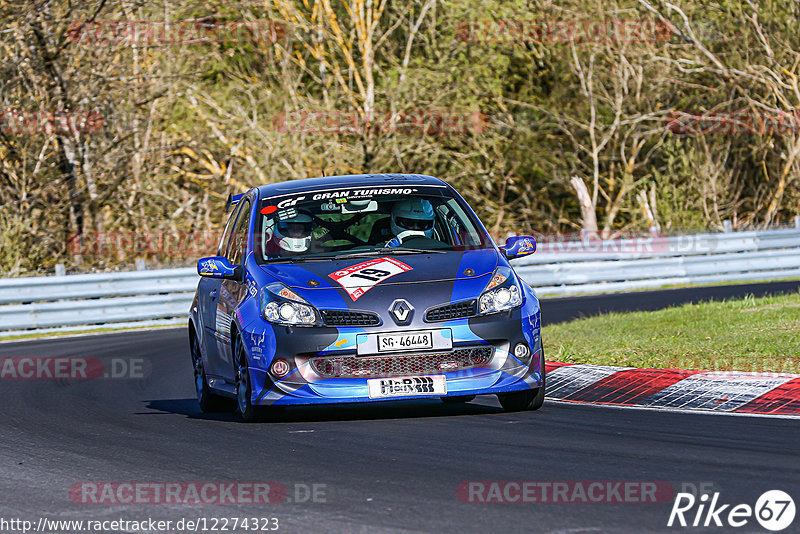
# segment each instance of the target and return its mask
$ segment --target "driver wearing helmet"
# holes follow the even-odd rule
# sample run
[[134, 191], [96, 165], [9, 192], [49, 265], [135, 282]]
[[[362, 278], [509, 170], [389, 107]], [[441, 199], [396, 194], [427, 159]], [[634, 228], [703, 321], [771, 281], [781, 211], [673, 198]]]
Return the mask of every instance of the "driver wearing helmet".
[[413, 237], [432, 239], [435, 220], [433, 207], [429, 201], [421, 198], [411, 198], [396, 202], [392, 211], [390, 227], [395, 236], [385, 246], [390, 247], [396, 247], [401, 245], [403, 241]]
[[306, 252], [310, 248], [313, 227], [311, 215], [305, 213], [299, 213], [293, 217], [285, 219], [267, 220], [265, 231], [265, 256], [271, 257], [293, 255]]

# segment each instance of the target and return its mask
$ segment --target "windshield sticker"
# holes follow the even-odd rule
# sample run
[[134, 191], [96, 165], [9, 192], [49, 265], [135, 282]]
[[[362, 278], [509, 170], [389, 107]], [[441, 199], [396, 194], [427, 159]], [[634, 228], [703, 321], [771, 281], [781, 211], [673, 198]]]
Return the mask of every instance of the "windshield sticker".
[[377, 196], [386, 195], [405, 196], [420, 192], [420, 188], [384, 187], [382, 188], [364, 188], [345, 190], [337, 190], [317, 193], [312, 196], [301, 195], [297, 196], [289, 196], [275, 203], [275, 198], [275, 197], [261, 199], [266, 203], [274, 203], [277, 208], [281, 210], [288, 208], [294, 207], [300, 202], [304, 200], [309, 201], [325, 201], [333, 203], [343, 204], [356, 199], [371, 199]]
[[350, 199], [361, 198], [371, 198], [380, 195], [411, 195], [419, 190], [416, 188], [383, 188], [381, 189], [357, 189], [341, 191], [334, 191], [326, 193], [318, 193], [313, 196], [311, 200], [322, 200], [335, 199], [336, 202], [342, 202]]
[[282, 209], [294, 206], [300, 201], [306, 198], [305, 196], [298, 196], [300, 197], [286, 199], [281, 201], [277, 203], [277, 208]]
[[278, 212], [278, 216], [280, 220], [284, 220], [291, 219], [297, 216], [297, 212], [295, 208], [289, 208], [279, 211]]
[[321, 211], [339, 211], [340, 207], [336, 204], [332, 203], [325, 203], [327, 204], [322, 204], [320, 207]]
[[277, 206], [271, 205], [267, 206], [266, 206], [260, 210], [260, 213], [266, 215], [271, 214], [278, 210]]
[[386, 257], [370, 260], [332, 273], [328, 276], [341, 285], [351, 298], [355, 301], [376, 285], [396, 275], [413, 270], [410, 266], [398, 260]]

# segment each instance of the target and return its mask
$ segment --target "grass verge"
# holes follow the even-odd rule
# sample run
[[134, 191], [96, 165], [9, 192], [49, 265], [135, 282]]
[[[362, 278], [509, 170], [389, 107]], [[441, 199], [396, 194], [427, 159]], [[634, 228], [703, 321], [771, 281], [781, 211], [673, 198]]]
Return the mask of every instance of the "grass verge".
[[533, 286], [538, 296], [544, 299], [563, 298], [567, 298], [583, 296], [595, 296], [601, 294], [609, 294], [632, 293], [648, 292], [675, 289], [682, 289], [708, 287], [735, 286], [757, 284], [763, 284], [775, 282], [795, 282], [800, 281], [800, 277], [791, 277], [787, 278], [780, 278], [772, 280], [740, 280], [711, 282], [670, 284], [622, 289], [610, 291], [597, 291], [579, 292], [566, 294], [556, 293], [547, 293]]
[[740, 299], [689, 304], [652, 312], [612, 313], [543, 327], [543, 337], [547, 359], [553, 361], [652, 368], [668, 368], [800, 373], [800, 292], [794, 294], [757, 298], [750, 296]]

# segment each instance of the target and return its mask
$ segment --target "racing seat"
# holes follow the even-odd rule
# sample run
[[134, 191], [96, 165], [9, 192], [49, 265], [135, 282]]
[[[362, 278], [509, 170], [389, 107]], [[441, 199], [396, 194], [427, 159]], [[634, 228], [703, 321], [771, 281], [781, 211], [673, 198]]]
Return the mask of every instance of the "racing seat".
[[391, 215], [385, 217], [377, 220], [373, 225], [370, 233], [369, 242], [371, 244], [384, 244], [395, 236], [391, 230]]

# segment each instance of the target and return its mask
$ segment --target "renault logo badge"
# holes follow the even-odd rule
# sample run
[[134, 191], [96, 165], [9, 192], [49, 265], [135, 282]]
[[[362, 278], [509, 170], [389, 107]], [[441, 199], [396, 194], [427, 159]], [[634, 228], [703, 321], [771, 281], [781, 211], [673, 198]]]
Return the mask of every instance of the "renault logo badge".
[[410, 324], [414, 308], [404, 299], [397, 299], [392, 304], [389, 310], [398, 325], [405, 325]]

